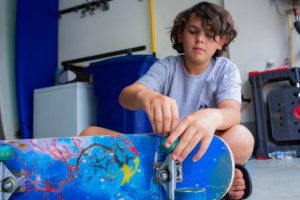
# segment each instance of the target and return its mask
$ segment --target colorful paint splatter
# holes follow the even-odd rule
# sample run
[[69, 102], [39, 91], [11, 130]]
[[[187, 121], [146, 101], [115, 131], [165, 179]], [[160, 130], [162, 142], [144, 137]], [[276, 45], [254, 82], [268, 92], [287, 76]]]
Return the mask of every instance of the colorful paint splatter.
[[[21, 193], [14, 193], [10, 199], [106, 199], [110, 200], [117, 199], [123, 200], [154, 199], [166, 199], [166, 194], [163, 188], [154, 179], [154, 172], [153, 168], [155, 153], [158, 149], [160, 138], [154, 135], [140, 134], [132, 134], [128, 135], [66, 138], [0, 141], [0, 145], [11, 145], [13, 148], [13, 158], [4, 162], [7, 168], [16, 176], [25, 176], [25, 192]], [[219, 150], [209, 150], [201, 160], [196, 163], [192, 163], [190, 156], [183, 164], [184, 176], [184, 182], [177, 185], [177, 187], [206, 187], [209, 196], [216, 199], [223, 195], [226, 191], [231, 180], [233, 167], [231, 157], [226, 145], [221, 142], [218, 138], [214, 138], [210, 149], [215, 148]]]

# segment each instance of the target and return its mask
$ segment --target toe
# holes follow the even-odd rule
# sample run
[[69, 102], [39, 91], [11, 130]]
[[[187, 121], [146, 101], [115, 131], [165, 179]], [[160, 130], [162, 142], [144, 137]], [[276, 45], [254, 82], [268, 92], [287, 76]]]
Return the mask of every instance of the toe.
[[246, 188], [246, 186], [244, 185], [233, 185], [232, 188], [233, 191], [244, 191]]
[[243, 174], [241, 170], [237, 169], [235, 169], [235, 173], [234, 177], [237, 178], [243, 178]]
[[245, 180], [243, 179], [234, 179], [233, 184], [233, 186], [240, 186], [245, 185]]
[[244, 195], [244, 191], [232, 191], [230, 192], [229, 193], [229, 194], [232, 200], [238, 200], [242, 199], [243, 195]]
[[236, 168], [235, 173], [234, 180], [231, 188], [230, 189], [229, 194], [232, 200], [237, 200], [242, 199], [242, 198], [245, 193], [246, 185], [245, 186], [245, 181], [242, 174], [241, 170], [237, 169]]

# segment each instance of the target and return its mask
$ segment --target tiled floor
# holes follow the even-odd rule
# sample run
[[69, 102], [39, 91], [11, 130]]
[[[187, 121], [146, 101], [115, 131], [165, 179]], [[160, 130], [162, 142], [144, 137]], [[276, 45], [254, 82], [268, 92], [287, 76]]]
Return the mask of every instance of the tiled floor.
[[300, 200], [300, 158], [292, 160], [257, 160], [253, 159], [248, 162], [246, 166], [250, 173], [252, 178], [253, 186], [253, 193], [249, 199], [252, 200]]

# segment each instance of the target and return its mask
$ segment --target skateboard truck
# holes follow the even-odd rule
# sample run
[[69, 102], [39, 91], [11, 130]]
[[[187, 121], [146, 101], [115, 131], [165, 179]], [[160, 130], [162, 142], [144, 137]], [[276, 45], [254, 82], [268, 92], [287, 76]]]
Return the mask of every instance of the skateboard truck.
[[176, 161], [171, 158], [171, 154], [179, 143], [179, 140], [176, 140], [171, 147], [168, 148], [167, 149], [165, 145], [166, 139], [166, 138], [162, 139], [160, 144], [160, 148], [162, 152], [168, 153], [168, 155], [161, 165], [158, 165], [158, 163], [156, 163], [157, 169], [156, 177], [157, 181], [161, 183], [165, 190], [168, 194], [168, 199], [172, 200], [176, 199], [180, 200], [189, 199], [193, 200], [196, 199], [198, 200], [207, 199], [206, 194], [206, 190], [205, 188], [197, 187], [190, 187], [180, 188], [176, 189], [176, 183], [179, 182], [183, 182], [182, 164], [181, 163]]
[[[174, 192], [176, 188], [176, 184], [177, 182], [181, 182], [183, 181], [182, 172], [182, 164], [176, 161], [171, 158], [171, 154], [168, 154], [168, 155], [161, 165], [160, 165], [158, 169], [157, 168], [156, 177], [157, 181], [161, 184], [168, 194], [168, 198], [171, 200], [175, 200]], [[165, 140], [164, 138], [161, 142], [161, 150], [168, 153], [171, 153], [175, 148], [178, 143], [178, 141], [175, 142], [175, 145], [173, 145], [169, 148], [167, 150], [164, 146]]]
[[8, 200], [13, 193], [16, 192], [23, 192], [25, 191], [24, 186], [24, 176], [19, 177], [15, 177], [6, 166], [3, 162], [4, 161], [9, 159], [13, 156], [12, 153], [12, 148], [9, 146], [0, 146], [0, 173], [1, 171], [0, 178], [0, 182], [1, 200]]
[[163, 187], [166, 191], [168, 193], [168, 197], [170, 200], [174, 200], [175, 199], [174, 192], [176, 188], [176, 184], [177, 182], [181, 182], [183, 181], [182, 176], [182, 168], [181, 164], [172, 159], [170, 153], [157, 171], [156, 175], [156, 179], [161, 183]]

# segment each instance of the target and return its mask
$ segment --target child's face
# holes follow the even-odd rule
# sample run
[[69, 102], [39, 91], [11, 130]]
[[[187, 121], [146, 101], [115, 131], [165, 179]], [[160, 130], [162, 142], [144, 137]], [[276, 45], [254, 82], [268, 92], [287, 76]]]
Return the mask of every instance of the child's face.
[[216, 50], [221, 50], [224, 43], [225, 43], [225, 39], [218, 36], [215, 39], [212, 37], [207, 36], [202, 27], [201, 20], [202, 19], [198, 17], [194, 14], [192, 14], [190, 18], [187, 22], [183, 31], [179, 36], [183, 44], [184, 51], [185, 55], [185, 61], [191, 64], [196, 65], [205, 65], [209, 63]]

